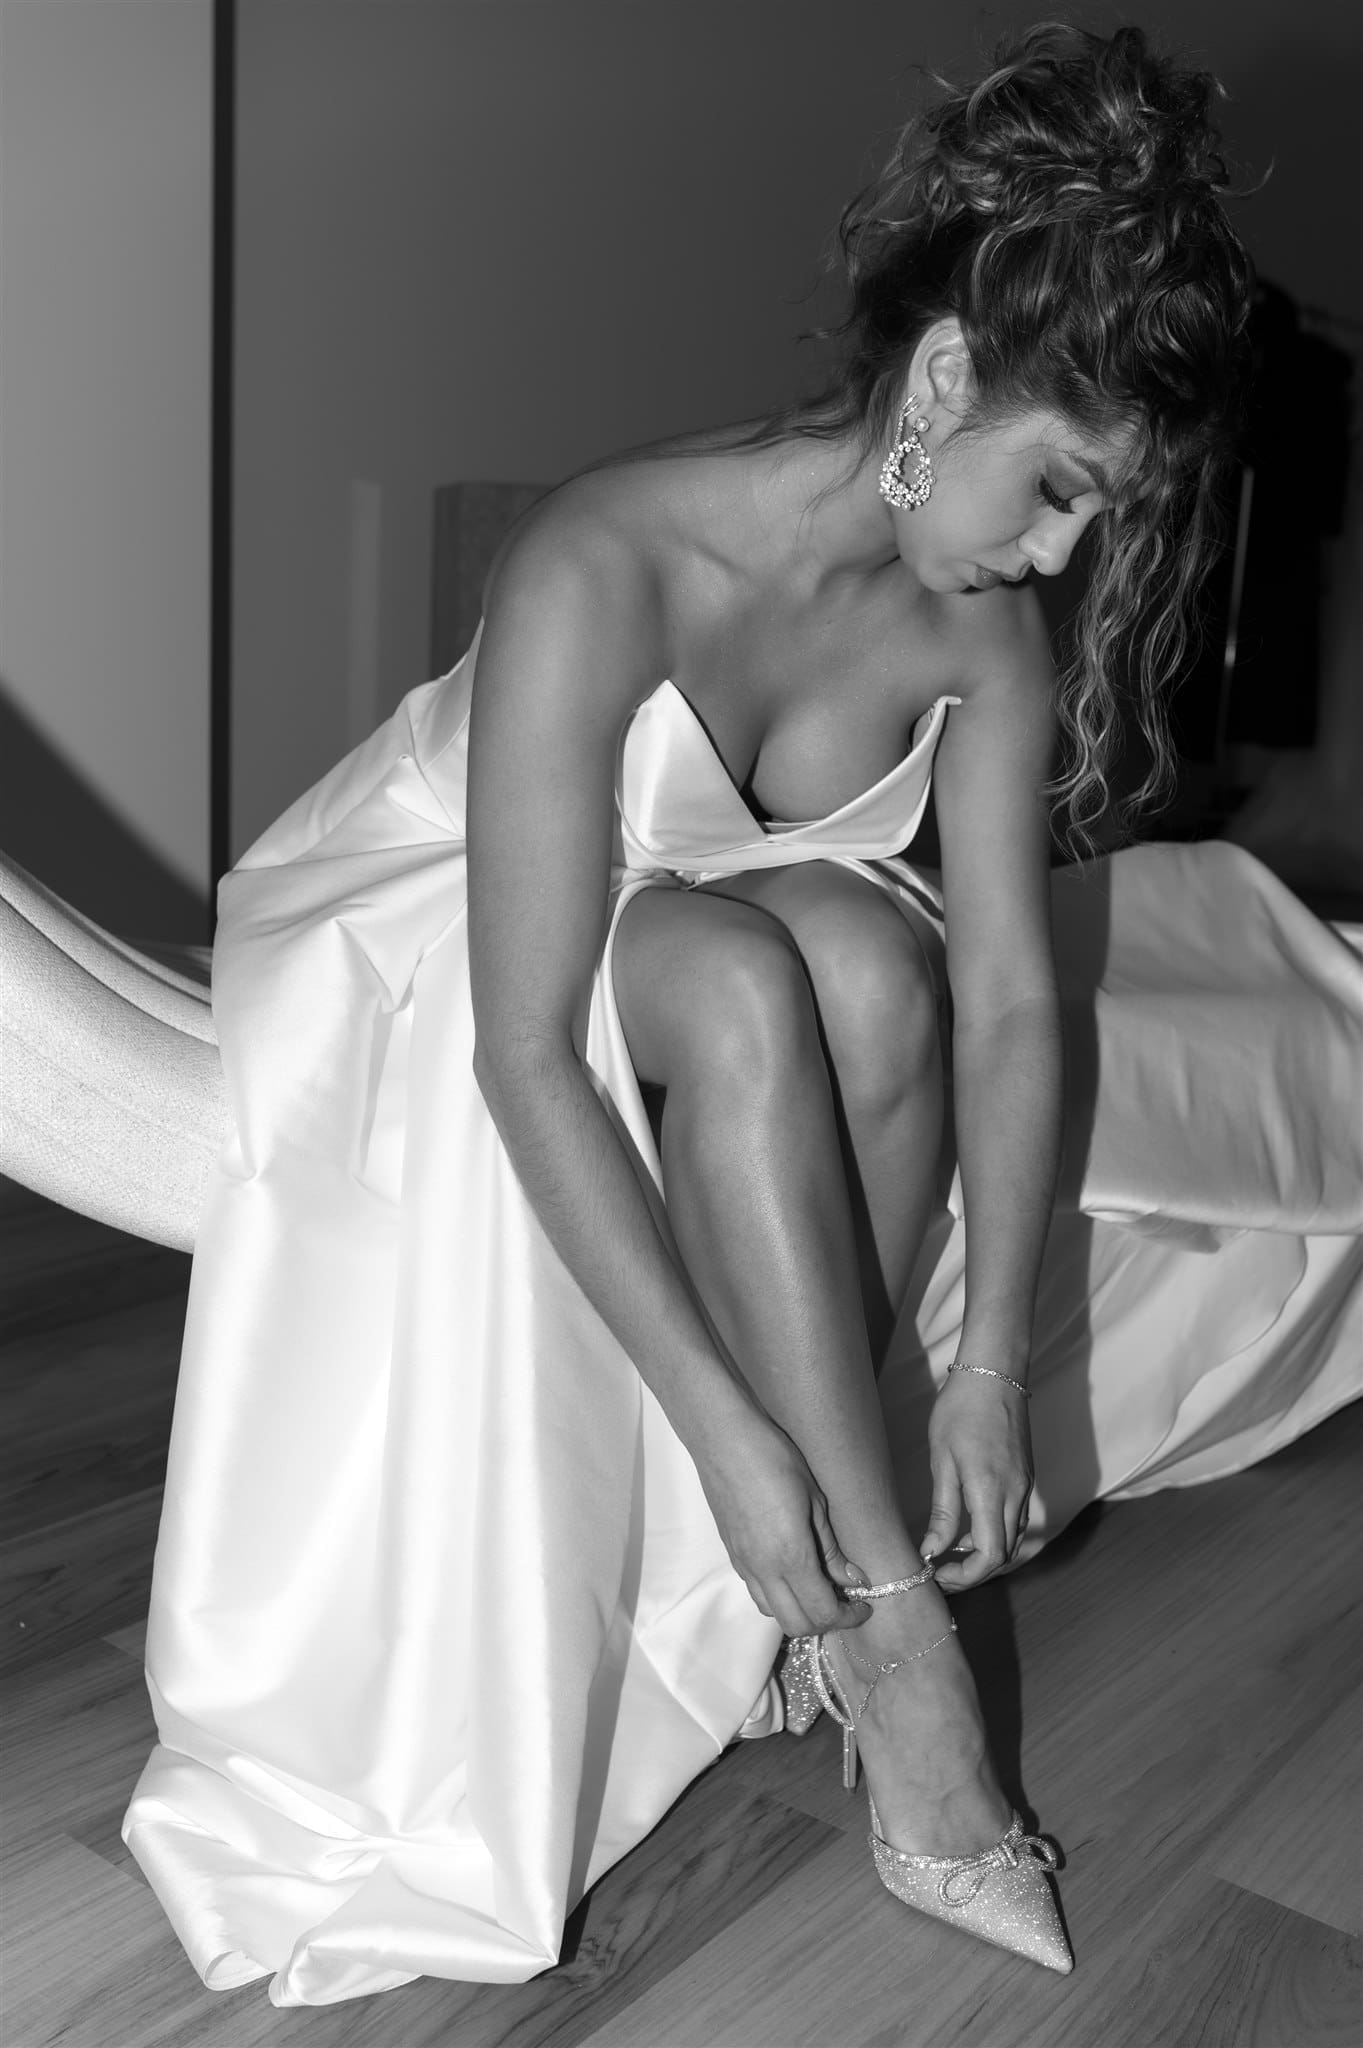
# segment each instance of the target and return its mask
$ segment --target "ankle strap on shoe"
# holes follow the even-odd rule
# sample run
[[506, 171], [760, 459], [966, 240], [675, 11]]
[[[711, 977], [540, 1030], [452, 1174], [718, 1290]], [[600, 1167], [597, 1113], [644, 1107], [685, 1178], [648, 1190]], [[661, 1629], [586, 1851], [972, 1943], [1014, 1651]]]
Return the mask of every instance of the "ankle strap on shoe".
[[911, 1590], [932, 1581], [936, 1575], [936, 1561], [928, 1558], [919, 1572], [914, 1575], [867, 1587], [850, 1586], [845, 1589], [848, 1596], [852, 1601], [873, 1601]]

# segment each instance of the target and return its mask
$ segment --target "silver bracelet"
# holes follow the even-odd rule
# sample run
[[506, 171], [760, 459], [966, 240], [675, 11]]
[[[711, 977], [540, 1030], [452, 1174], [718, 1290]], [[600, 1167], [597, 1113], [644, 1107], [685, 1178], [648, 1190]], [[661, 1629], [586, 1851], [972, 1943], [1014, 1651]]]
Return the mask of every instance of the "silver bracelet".
[[1030, 1399], [1030, 1390], [1025, 1384], [993, 1369], [956, 1360], [948, 1368], [948, 1373], [961, 1371], [991, 1377], [1021, 1393], [1026, 1399]]

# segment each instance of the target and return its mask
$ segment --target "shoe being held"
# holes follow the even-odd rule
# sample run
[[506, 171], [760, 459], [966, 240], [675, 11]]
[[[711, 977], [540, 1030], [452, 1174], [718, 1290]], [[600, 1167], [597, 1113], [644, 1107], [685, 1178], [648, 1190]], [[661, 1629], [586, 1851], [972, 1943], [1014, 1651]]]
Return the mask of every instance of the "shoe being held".
[[[1026, 1834], [1016, 1811], [998, 1842], [986, 1850], [959, 1857], [932, 1856], [897, 1850], [882, 1834], [875, 1806], [870, 1800], [871, 1847], [880, 1881], [900, 1900], [924, 1914], [961, 1927], [989, 1943], [1067, 1975], [1074, 1963], [1060, 1920], [1049, 1877], [1058, 1859], [1046, 1839]], [[824, 1635], [793, 1639], [789, 1644], [778, 1676], [785, 1704], [786, 1726], [802, 1735], [825, 1710], [843, 1730], [843, 1776], [846, 1789], [855, 1791], [858, 1763], [856, 1728], [880, 1679], [940, 1647], [955, 1630], [954, 1620], [947, 1631], [924, 1649], [874, 1667], [861, 1658], [842, 1634], [842, 1648], [850, 1663], [870, 1674], [865, 1691], [855, 1708], [833, 1668]], [[856, 1599], [872, 1601], [928, 1583], [936, 1573], [930, 1561], [918, 1575], [854, 1591]]]

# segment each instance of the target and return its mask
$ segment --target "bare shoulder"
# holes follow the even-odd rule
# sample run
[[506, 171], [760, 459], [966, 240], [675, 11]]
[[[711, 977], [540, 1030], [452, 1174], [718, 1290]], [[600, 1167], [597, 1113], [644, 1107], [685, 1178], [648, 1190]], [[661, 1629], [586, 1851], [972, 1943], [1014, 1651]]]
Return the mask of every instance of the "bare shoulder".
[[523, 625], [541, 619], [555, 628], [563, 645], [585, 633], [604, 654], [608, 643], [619, 642], [622, 657], [648, 663], [660, 616], [658, 559], [646, 527], [631, 519], [627, 493], [612, 484], [608, 475], [574, 478], [548, 495], [523, 515], [499, 548], [484, 586], [483, 613], [490, 640], [500, 639], [513, 619]]

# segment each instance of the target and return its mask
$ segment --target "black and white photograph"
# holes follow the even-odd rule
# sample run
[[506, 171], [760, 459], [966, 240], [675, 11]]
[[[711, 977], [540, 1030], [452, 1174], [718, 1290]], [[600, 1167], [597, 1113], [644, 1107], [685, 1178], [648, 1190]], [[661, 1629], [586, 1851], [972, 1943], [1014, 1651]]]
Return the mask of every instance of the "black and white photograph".
[[1363, 2035], [1363, 239], [1358, 232], [1363, 20], [1336, 0], [1073, 0], [0, 0], [0, 2048], [1353, 2048]]

